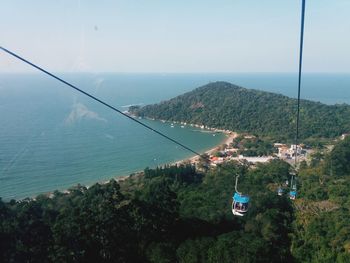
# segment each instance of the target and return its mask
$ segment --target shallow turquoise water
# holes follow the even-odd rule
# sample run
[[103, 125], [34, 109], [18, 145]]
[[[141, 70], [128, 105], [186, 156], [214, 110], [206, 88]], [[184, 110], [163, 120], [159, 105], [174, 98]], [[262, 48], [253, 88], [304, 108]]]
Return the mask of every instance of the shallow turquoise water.
[[[129, 120], [78, 94], [48, 79], [37, 76], [10, 76], [2, 79], [7, 85], [1, 85], [0, 94], [0, 121], [1, 125], [0, 136], [0, 196], [5, 199], [14, 198], [21, 198], [59, 189], [65, 189], [75, 184], [80, 183], [89, 185], [97, 181], [103, 181], [119, 175], [126, 175], [150, 167], [172, 162], [192, 156], [193, 154]], [[113, 86], [115, 82], [107, 77], [104, 84], [110, 91], [104, 91], [105, 87], [96, 88], [94, 81], [89, 82], [89, 75], [86, 79], [73, 76], [72, 79], [85, 88], [123, 110], [127, 109], [123, 105], [142, 102], [149, 103], [158, 95], [147, 91], [144, 95], [124, 86], [123, 92]], [[221, 133], [215, 136], [190, 127], [182, 128], [178, 125], [171, 129], [170, 124], [156, 121], [142, 120], [148, 124], [198, 151], [202, 152], [220, 143], [224, 137]]]

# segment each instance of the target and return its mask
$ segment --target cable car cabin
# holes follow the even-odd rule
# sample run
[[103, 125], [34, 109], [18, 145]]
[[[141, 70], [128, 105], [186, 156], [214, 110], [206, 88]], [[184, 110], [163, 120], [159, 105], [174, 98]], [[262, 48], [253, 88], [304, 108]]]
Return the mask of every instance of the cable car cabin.
[[297, 195], [297, 193], [294, 189], [293, 191], [290, 191], [289, 196], [289, 197], [291, 200], [295, 200]]
[[280, 186], [277, 191], [278, 196], [282, 196], [283, 194], [283, 190]]
[[236, 192], [233, 196], [232, 209], [233, 216], [234, 215], [242, 216], [248, 211], [248, 207], [250, 198], [247, 196]]

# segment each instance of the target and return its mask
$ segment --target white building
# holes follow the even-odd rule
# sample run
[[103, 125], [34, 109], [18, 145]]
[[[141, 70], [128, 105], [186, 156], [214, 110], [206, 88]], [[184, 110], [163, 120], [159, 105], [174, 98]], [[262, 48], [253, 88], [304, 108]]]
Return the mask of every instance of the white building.
[[256, 157], [246, 157], [242, 155], [237, 156], [239, 157], [234, 157], [230, 159], [233, 160], [237, 160], [237, 161], [241, 160], [245, 160], [252, 163], [264, 163], [269, 161], [274, 158], [270, 156]]
[[300, 155], [302, 152], [302, 147], [299, 145], [296, 146], [295, 144], [292, 144], [289, 150], [289, 153], [293, 156], [294, 156], [296, 149], [297, 151], [297, 155]]

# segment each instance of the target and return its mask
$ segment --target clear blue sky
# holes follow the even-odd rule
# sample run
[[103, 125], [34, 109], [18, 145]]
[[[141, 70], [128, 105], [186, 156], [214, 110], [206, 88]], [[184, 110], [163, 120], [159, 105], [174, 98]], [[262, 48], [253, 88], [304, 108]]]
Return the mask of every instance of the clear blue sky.
[[[128, 0], [122, 1], [93, 0], [87, 1], [62, 0], [58, 1], [48, 0], [1, 0], [0, 11], [0, 44], [53, 71], [60, 72], [75, 72], [79, 71], [100, 72], [295, 72], [297, 68], [300, 20], [300, 0], [219, 0], [215, 1], [195, 0]], [[307, 0], [304, 70], [308, 72], [350, 72], [350, 0]], [[0, 72], [32, 72], [33, 70], [0, 52]]]

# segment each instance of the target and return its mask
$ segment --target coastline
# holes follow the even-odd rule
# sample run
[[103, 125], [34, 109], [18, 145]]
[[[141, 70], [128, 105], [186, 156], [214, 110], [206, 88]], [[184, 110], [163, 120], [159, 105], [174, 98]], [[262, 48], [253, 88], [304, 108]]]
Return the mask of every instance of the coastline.
[[[230, 144], [234, 138], [238, 137], [238, 133], [236, 132], [225, 130], [215, 129], [215, 132], [223, 133], [226, 137], [218, 144], [211, 148], [203, 152], [203, 154], [207, 154], [209, 155], [216, 151], [218, 147], [219, 147], [224, 144]], [[113, 179], [119, 182], [117, 183], [122, 182], [131, 177], [133, 177], [142, 176], [143, 172], [144, 171], [138, 171], [128, 175], [116, 176], [112, 177], [110, 180], [101, 182], [95, 182], [105, 184], [109, 182], [109, 181]], [[170, 163], [170, 165], [177, 165], [189, 162], [191, 162], [191, 163], [196, 161], [198, 157], [197, 155], [193, 155], [193, 156]], [[209, 132], [214, 132], [210, 129], [205, 129]], [[167, 164], [168, 163], [164, 163], [163, 166]]]
[[[52, 198], [55, 191], [58, 191], [64, 194], [70, 194], [70, 189], [73, 189], [78, 186], [86, 187], [88, 189], [95, 184], [99, 184], [103, 185], [109, 183], [112, 179], [119, 183], [121, 183], [128, 179], [133, 178], [138, 178], [143, 176], [143, 170], [140, 171], [136, 171], [130, 174], [126, 175], [116, 175], [107, 180], [97, 181], [93, 182], [90, 184], [77, 184], [73, 185], [68, 188], [61, 190], [56, 190], [48, 192], [36, 194], [35, 196], [22, 198], [16, 200], [20, 201], [28, 198], [35, 200], [37, 196], [42, 195]], [[199, 132], [206, 132], [215, 134], [216, 133], [221, 133], [225, 135], [225, 137], [220, 143], [209, 149], [203, 152], [202, 154], [207, 154], [209, 155], [216, 151], [222, 145], [231, 143], [233, 139], [237, 137], [238, 133], [236, 132], [214, 128], [210, 128], [203, 125], [192, 124], [160, 120], [156, 120], [159, 121], [173, 123], [182, 124], [196, 128], [200, 128]], [[168, 164], [173, 165], [178, 165], [190, 162], [191, 163], [197, 163], [199, 156], [195, 155], [170, 163], [160, 164], [163, 166]], [[135, 118], [137, 116], [131, 116]], [[155, 119], [149, 119], [154, 120]]]
[[[224, 144], [228, 145], [234, 141], [232, 140], [238, 136], [238, 133], [231, 131], [224, 130], [226, 131], [216, 129], [217, 132], [220, 132], [225, 134], [226, 136], [220, 143], [214, 147], [209, 149], [210, 150], [206, 150], [203, 154], [207, 154], [209, 155], [218, 150], [217, 149], [217, 148]], [[178, 162], [171, 163], [171, 165], [180, 164], [187, 162], [193, 163], [197, 161], [198, 157], [197, 155], [193, 155], [193, 156], [188, 158], [177, 161]]]
[[[238, 136], [238, 133], [232, 131], [215, 129], [217, 133], [218, 132], [224, 133], [226, 136], [219, 144], [203, 152], [203, 154], [207, 154], [209, 155], [216, 151], [218, 147], [219, 147], [224, 144], [225, 144], [229, 145], [232, 141], [232, 140]], [[110, 178], [115, 180], [119, 183], [124, 181], [130, 178], [130, 177], [134, 177], [143, 176], [143, 171], [138, 171], [132, 174]], [[189, 162], [191, 163], [196, 162], [198, 157], [199, 156], [195, 155], [192, 156], [169, 164], [172, 165], [178, 165]], [[107, 183], [110, 181], [105, 181], [102, 183]], [[165, 164], [167, 163], [163, 164], [161, 165], [167, 165]]]
[[[228, 144], [232, 142], [232, 140], [238, 136], [238, 133], [236, 132], [231, 131], [227, 130], [223, 130], [212, 128], [211, 129], [203, 128], [208, 132], [213, 132], [222, 133], [226, 136], [220, 143], [209, 149], [204, 152], [203, 153], [203, 154], [207, 154], [209, 155], [216, 151], [218, 147], [219, 147], [224, 144]], [[90, 185], [86, 185], [84, 186], [88, 189], [93, 185], [97, 183], [100, 184], [106, 184], [110, 182], [111, 180], [115, 180], [116, 182], [121, 183], [129, 179], [134, 178], [138, 178], [143, 176], [143, 170], [139, 171], [137, 171], [128, 175], [113, 176], [109, 180], [105, 180], [101, 182], [97, 181]], [[199, 157], [196, 154], [192, 156], [169, 164], [172, 165], [179, 165], [181, 164], [190, 162], [191, 163], [195, 163]], [[62, 193], [69, 194], [69, 189], [65, 189], [67, 190], [61, 191]], [[49, 196], [53, 194], [53, 192], [50, 192], [46, 194], [45, 195]], [[162, 166], [166, 165], [168, 163], [163, 163]], [[196, 126], [194, 125], [192, 124], [192, 126]]]
[[[207, 154], [209, 155], [216, 151], [218, 147], [219, 147], [224, 144], [225, 144], [229, 145], [238, 135], [238, 133], [233, 131], [210, 127], [207, 126], [202, 124], [198, 124], [188, 123], [180, 121], [173, 121], [165, 120], [161, 119], [157, 120], [153, 118], [147, 117], [140, 117], [128, 111], [125, 111], [125, 113], [134, 118], [145, 119], [155, 121], [160, 121], [163, 123], [167, 123], [176, 124], [198, 128], [200, 132], [214, 133], [222, 133], [228, 136], [224, 139], [217, 145], [203, 152], [202, 154]], [[192, 163], [196, 161], [198, 157], [196, 154], [192, 156], [169, 164], [173, 165], [180, 164], [187, 162], [191, 162]]]

